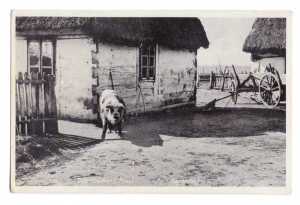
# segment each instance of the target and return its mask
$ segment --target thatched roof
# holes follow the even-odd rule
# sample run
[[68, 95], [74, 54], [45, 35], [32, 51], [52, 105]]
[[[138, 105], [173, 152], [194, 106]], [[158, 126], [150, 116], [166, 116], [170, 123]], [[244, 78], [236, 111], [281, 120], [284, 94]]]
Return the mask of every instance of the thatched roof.
[[16, 17], [16, 29], [17, 31], [36, 30], [56, 30], [64, 28], [69, 28], [73, 29], [80, 28], [87, 25], [89, 23], [90, 19], [91, 18], [77, 17]]
[[98, 39], [103, 42], [118, 44], [133, 45], [138, 45], [145, 42], [154, 42], [173, 48], [178, 48], [197, 49], [201, 47], [208, 48], [209, 44], [204, 28], [198, 18], [95, 18], [73, 17], [17, 17], [16, 22], [16, 31], [41, 30], [57, 30], [65, 28], [74, 29], [81, 28], [88, 34]]
[[254, 54], [275, 54], [281, 56], [285, 56], [286, 46], [286, 18], [257, 18], [254, 23], [252, 29], [250, 33], [246, 39], [243, 46], [243, 51], [248, 52]]

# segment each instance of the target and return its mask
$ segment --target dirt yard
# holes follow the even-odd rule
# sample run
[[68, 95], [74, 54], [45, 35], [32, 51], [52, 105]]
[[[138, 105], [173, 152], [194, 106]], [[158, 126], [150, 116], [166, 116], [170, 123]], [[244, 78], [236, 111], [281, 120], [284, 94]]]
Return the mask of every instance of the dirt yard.
[[[103, 142], [96, 142], [86, 146], [60, 149], [60, 154], [54, 154], [42, 160], [36, 160], [35, 164], [25, 163], [17, 163], [16, 184], [26, 186], [57, 186], [61, 185], [88, 186], [205, 186], [242, 186], [246, 187], [279, 186], [285, 186], [286, 176], [286, 115], [284, 110], [264, 109], [263, 107], [259, 109], [233, 108], [207, 112], [203, 112], [196, 108], [192, 108], [157, 114], [151, 114], [132, 117], [126, 120], [124, 127], [124, 134], [121, 140], [115, 133], [107, 134], [107, 139]], [[66, 121], [59, 121], [59, 131], [66, 136], [72, 136], [85, 139], [84, 137], [99, 139], [103, 130], [92, 124], [77, 123]]]

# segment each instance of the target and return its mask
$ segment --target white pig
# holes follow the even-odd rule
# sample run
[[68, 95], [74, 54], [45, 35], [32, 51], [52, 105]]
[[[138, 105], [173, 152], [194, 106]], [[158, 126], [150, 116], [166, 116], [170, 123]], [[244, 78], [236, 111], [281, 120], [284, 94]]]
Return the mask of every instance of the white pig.
[[103, 132], [101, 138], [102, 141], [104, 141], [108, 127], [110, 131], [114, 128], [118, 130], [118, 134], [121, 138], [122, 129], [122, 125], [124, 120], [124, 118], [126, 111], [126, 107], [124, 102], [114, 90], [104, 90], [101, 95], [99, 105], [100, 103], [100, 115], [102, 122], [103, 128]]

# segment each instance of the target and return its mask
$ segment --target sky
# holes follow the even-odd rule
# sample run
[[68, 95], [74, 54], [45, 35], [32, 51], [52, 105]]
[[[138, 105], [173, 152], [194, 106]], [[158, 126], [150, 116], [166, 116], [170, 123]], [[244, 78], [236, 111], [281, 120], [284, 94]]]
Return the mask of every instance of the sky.
[[199, 18], [206, 32], [207, 37], [210, 43], [209, 48], [205, 49], [201, 47], [198, 51], [197, 56], [197, 61], [198, 67], [205, 66], [212, 66], [219, 65], [219, 61], [222, 66], [230, 65], [241, 66], [245, 66], [250, 67], [250, 54], [242, 51], [243, 44], [246, 38], [250, 32], [255, 19], [256, 18]]

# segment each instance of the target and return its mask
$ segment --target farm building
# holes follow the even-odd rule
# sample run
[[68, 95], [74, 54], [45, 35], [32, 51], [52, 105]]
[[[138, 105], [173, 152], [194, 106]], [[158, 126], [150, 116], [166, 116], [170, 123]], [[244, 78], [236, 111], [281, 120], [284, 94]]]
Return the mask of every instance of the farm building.
[[90, 120], [97, 119], [99, 96], [104, 89], [115, 89], [125, 101], [127, 108], [127, 112], [137, 112], [145, 110], [154, 109], [176, 104], [191, 103], [195, 102], [196, 96], [195, 92], [197, 61], [197, 51], [200, 47], [208, 48], [209, 44], [205, 31], [199, 19], [195, 18], [96, 18], [74, 17], [16, 17], [16, 72], [45, 72], [56, 77], [55, 89], [57, 106], [57, 113], [59, 118], [74, 118]]
[[279, 74], [286, 74], [286, 18], [257, 18], [254, 23], [252, 29], [250, 33], [246, 39], [243, 46], [243, 51], [251, 54], [251, 71], [254, 73], [264, 73], [267, 65], [271, 64], [271, 66], [276, 68]]

